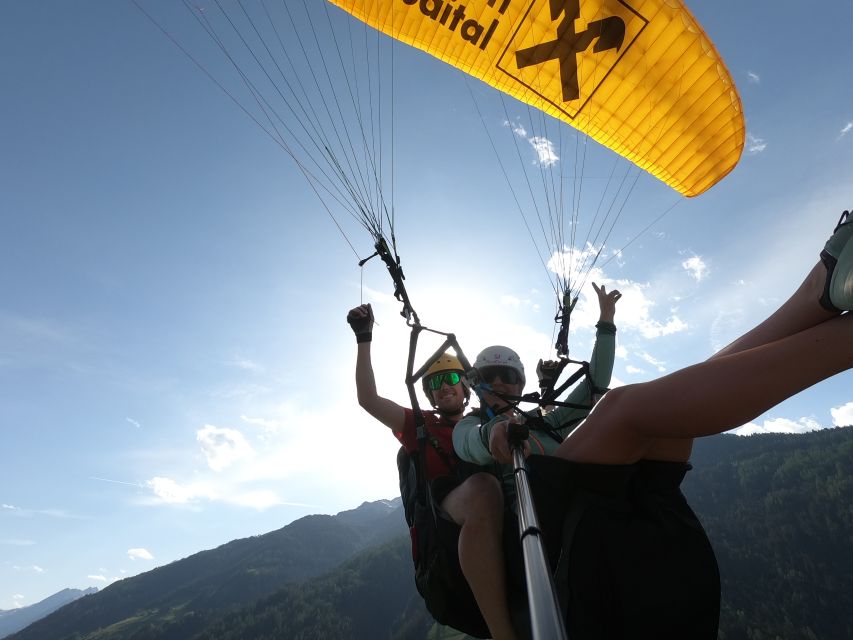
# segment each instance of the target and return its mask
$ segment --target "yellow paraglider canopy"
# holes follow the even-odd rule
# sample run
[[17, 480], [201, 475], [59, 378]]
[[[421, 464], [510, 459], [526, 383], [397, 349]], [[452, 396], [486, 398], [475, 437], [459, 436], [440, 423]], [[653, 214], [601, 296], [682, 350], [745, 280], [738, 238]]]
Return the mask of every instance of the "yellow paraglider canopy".
[[733, 170], [742, 152], [745, 130], [740, 100], [732, 80], [716, 49], [680, 0], [328, 0], [382, 32], [425, 51], [512, 96], [566, 122], [638, 165], [685, 196], [700, 195]]

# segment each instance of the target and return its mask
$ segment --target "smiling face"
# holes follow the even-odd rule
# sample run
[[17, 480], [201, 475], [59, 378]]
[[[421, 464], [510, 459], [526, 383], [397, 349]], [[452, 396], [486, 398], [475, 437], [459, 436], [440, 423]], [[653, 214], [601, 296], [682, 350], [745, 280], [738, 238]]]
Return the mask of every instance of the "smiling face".
[[429, 393], [434, 407], [443, 414], [450, 416], [462, 413], [466, 400], [466, 394], [462, 380], [462, 373], [458, 371], [441, 371], [430, 376], [426, 382], [430, 389]]

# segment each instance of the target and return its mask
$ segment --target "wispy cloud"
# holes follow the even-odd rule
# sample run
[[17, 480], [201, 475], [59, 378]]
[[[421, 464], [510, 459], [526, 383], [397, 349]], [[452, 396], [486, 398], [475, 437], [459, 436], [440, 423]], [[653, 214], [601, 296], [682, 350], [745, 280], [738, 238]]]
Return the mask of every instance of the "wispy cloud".
[[35, 541], [28, 539], [22, 539], [8, 538], [6, 539], [0, 539], [0, 545], [17, 546], [31, 546], [35, 544]]
[[64, 519], [69, 519], [80, 518], [77, 516], [73, 515], [62, 509], [36, 509], [22, 508], [7, 504], [3, 504], [2, 508], [17, 516], [22, 517], [47, 516], [48, 517]]
[[111, 580], [104, 576], [99, 574], [89, 574], [91, 575], [87, 575], [87, 578], [94, 581], [107, 583], [111, 582]]
[[40, 566], [36, 565], [28, 565], [24, 566], [20, 565], [12, 565], [13, 570], [20, 572], [27, 573], [43, 574], [47, 571]]
[[748, 82], [752, 84], [760, 84], [760, 75], [752, 71], [747, 71], [746, 73]]
[[526, 129], [519, 123], [513, 123], [507, 120], [502, 123], [506, 127], [510, 127], [514, 134], [520, 137], [526, 137], [527, 133]]
[[141, 428], [141, 424], [137, 421], [129, 417], [125, 420], [133, 426], [138, 429]]
[[244, 423], [254, 426], [258, 426], [262, 428], [266, 431], [274, 432], [281, 428], [281, 422], [277, 420], [261, 418], [251, 417], [245, 415], [241, 415], [240, 418]]
[[665, 364], [663, 361], [656, 358], [646, 352], [638, 352], [636, 356], [656, 368], [657, 372], [665, 372], [666, 370]]
[[245, 371], [249, 371], [255, 373], [263, 373], [265, 369], [264, 366], [250, 359], [237, 355], [228, 363], [232, 366]]
[[853, 130], [853, 122], [847, 122], [841, 130], [837, 139], [840, 140], [844, 137], [851, 131]]
[[838, 427], [853, 426], [853, 402], [848, 402], [846, 404], [830, 409], [830, 413], [832, 417], [834, 426]]
[[146, 482], [147, 486], [161, 502], [169, 504], [187, 504], [195, 501], [199, 499], [214, 499], [218, 496], [209, 484], [198, 482], [194, 483], [182, 484], [170, 478], [164, 477], [154, 477]]
[[747, 152], [754, 155], [765, 151], [767, 144], [765, 140], [749, 133], [747, 133], [747, 138], [746, 142]]
[[171, 478], [156, 477], [147, 482], [149, 487], [160, 503], [198, 507], [203, 502], [221, 502], [253, 509], [260, 511], [277, 506], [285, 506], [322, 509], [322, 505], [286, 500], [270, 489], [246, 490], [239, 489], [239, 479], [218, 484], [214, 481], [183, 484]]

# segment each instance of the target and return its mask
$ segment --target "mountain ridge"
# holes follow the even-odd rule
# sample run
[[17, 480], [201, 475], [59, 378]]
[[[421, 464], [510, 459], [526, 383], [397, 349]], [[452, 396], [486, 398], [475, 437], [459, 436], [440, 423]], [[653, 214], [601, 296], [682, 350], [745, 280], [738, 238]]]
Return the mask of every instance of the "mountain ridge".
[[[230, 543], [176, 562], [175, 575], [198, 570], [197, 578], [172, 586], [157, 599], [134, 603], [129, 614], [109, 613], [98, 627], [87, 626], [73, 603], [7, 640], [278, 640], [313, 637], [325, 640], [384, 637], [395, 640], [421, 640], [444, 636], [434, 629], [414, 586], [413, 571], [399, 497], [392, 501], [375, 501], [335, 516], [307, 516], [278, 531]], [[853, 570], [853, 429], [841, 428], [806, 434], [723, 435], [697, 440], [683, 489], [708, 532], [720, 564], [723, 592], [719, 640], [806, 640], [853, 637]], [[271, 546], [316, 550], [316, 535], [332, 545], [354, 535], [358, 540], [349, 556], [324, 570], [289, 572], [294, 579], [257, 597], [229, 603], [227, 598], [248, 570], [276, 572], [264, 561], [285, 557], [270, 551]], [[112, 586], [86, 601], [87, 608], [112, 606], [105, 596]], [[217, 550], [229, 551], [227, 571], [216, 571]]]

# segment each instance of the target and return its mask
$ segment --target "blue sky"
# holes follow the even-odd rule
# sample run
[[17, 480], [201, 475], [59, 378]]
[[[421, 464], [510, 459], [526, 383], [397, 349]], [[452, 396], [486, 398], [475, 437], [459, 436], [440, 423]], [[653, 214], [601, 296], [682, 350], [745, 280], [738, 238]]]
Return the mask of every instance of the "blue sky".
[[[374, 355], [380, 392], [403, 403], [407, 334], [385, 270], [375, 259], [359, 270], [356, 259], [371, 253], [370, 235], [345, 215], [337, 214], [353, 252], [288, 156], [129, 2], [89, 0], [4, 1], [0, 12], [0, 294], [0, 610], [31, 604], [65, 587], [101, 586], [240, 537], [262, 534], [309, 513], [332, 513], [396, 494], [395, 440], [357, 407], [352, 380], [356, 345], [343, 318], [350, 307], [368, 300], [376, 309]], [[853, 6], [838, 1], [808, 9], [796, 2], [757, 3], [699, 0], [688, 4], [719, 49], [740, 91], [747, 122], [747, 150], [734, 172], [701, 197], [684, 201], [646, 175], [639, 182], [605, 252], [625, 248], [591, 277], [626, 293], [617, 310], [618, 348], [614, 385], [645, 380], [705, 358], [767, 315], [787, 296], [813, 262], [842, 209], [853, 206], [853, 86], [849, 81], [853, 49], [848, 33]], [[394, 114], [394, 195], [397, 242], [413, 303], [425, 325], [456, 333], [469, 358], [493, 342], [513, 345], [532, 371], [537, 359], [551, 354], [554, 302], [549, 278], [525, 229], [485, 133], [506, 144], [516, 136], [533, 167], [532, 131], [513, 133], [494, 92], [422, 54], [398, 46]], [[746, 426], [745, 431], [822, 429], [853, 422], [853, 379], [848, 372], [798, 395]], [[208, 40], [169, 2], [142, 2], [221, 78], [229, 72], [211, 53]], [[573, 320], [572, 355], [587, 356], [595, 322], [587, 285]], [[591, 195], [614, 159], [590, 144], [584, 191]], [[675, 209], [626, 248], [633, 235], [677, 201]], [[509, 103], [509, 120], [523, 127], [526, 110]]]

